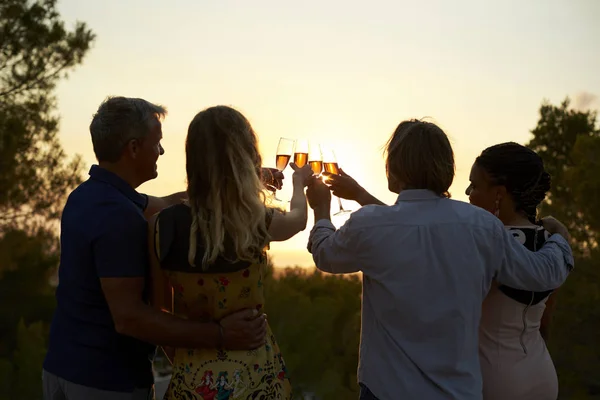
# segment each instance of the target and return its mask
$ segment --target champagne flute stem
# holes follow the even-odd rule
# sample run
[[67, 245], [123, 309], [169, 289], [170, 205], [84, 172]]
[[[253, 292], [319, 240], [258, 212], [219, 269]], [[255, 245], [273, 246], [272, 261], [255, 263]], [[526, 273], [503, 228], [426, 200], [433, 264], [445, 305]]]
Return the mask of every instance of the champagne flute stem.
[[345, 211], [342, 205], [341, 199], [338, 196], [339, 211], [341, 212]]

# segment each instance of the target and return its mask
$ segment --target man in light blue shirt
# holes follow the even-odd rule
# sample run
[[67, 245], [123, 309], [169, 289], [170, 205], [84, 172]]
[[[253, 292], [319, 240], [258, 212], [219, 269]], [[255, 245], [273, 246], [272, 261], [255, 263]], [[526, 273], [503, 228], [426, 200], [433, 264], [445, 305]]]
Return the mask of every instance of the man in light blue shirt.
[[[336, 231], [330, 220], [330, 190], [320, 181], [316, 181], [308, 188], [307, 197], [315, 213], [315, 225], [310, 234], [308, 247], [319, 270], [334, 273], [363, 272], [363, 293], [360, 359], [358, 373], [362, 399], [377, 399], [478, 400], [482, 398], [482, 385], [478, 354], [478, 330], [482, 302], [493, 280], [519, 289], [541, 291], [556, 288], [564, 282], [573, 266], [572, 252], [566, 240], [561, 235], [552, 235], [540, 251], [530, 252], [507, 232], [500, 221], [488, 212], [463, 202], [450, 200], [448, 191], [454, 176], [454, 160], [451, 146], [444, 132], [431, 122], [405, 121], [398, 126], [388, 144], [386, 166], [390, 190], [400, 194], [394, 206], [368, 205], [353, 213], [344, 226]], [[560, 234], [569, 235], [561, 226]]]

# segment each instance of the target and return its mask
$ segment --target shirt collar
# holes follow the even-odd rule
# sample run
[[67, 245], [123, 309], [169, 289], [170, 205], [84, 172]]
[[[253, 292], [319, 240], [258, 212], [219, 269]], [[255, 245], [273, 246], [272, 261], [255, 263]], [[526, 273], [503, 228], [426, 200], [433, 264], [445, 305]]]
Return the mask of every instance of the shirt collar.
[[90, 178], [94, 180], [106, 183], [116, 188], [130, 200], [143, 210], [147, 206], [147, 197], [139, 193], [124, 180], [116, 174], [108, 170], [97, 165], [92, 165], [89, 172]]
[[406, 190], [402, 190], [399, 195], [396, 201], [396, 205], [397, 204], [402, 201], [412, 201], [427, 200], [438, 199], [443, 198], [434, 192], [430, 190], [424, 189], [408, 189]]

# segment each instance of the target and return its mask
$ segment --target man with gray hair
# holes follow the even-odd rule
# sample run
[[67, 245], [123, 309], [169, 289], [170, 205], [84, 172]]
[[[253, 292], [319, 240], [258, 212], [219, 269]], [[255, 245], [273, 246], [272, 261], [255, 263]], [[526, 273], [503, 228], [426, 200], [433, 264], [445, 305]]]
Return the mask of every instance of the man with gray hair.
[[[154, 197], [138, 193], [134, 188], [158, 176], [157, 160], [163, 153], [161, 120], [166, 114], [165, 108], [137, 98], [111, 97], [101, 104], [90, 125], [93, 147], [98, 163], [89, 170], [90, 178], [71, 193], [64, 208], [61, 224], [61, 257], [59, 269], [59, 284], [56, 291], [57, 305], [50, 332], [49, 347], [44, 364], [44, 399], [49, 400], [137, 400], [154, 398], [152, 360], [156, 345], [197, 348], [222, 346], [231, 349], [254, 349], [264, 344], [267, 320], [255, 310], [247, 310], [228, 316], [220, 321], [203, 323], [185, 320], [150, 307], [146, 288], [148, 275], [147, 218], [160, 210], [183, 200], [185, 191], [165, 197]], [[280, 180], [271, 185], [280, 187]]]

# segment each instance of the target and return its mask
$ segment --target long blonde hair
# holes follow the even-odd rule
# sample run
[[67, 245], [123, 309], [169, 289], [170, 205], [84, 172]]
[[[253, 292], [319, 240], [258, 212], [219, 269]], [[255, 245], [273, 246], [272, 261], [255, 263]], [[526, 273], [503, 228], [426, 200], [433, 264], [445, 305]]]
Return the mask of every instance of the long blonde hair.
[[[235, 109], [225, 106], [214, 106], [198, 113], [189, 125], [186, 143], [186, 165], [189, 201], [192, 212], [188, 261], [194, 267], [197, 248], [197, 236], [199, 231], [205, 246], [205, 251], [202, 260], [202, 267], [205, 271], [220, 255], [233, 262], [242, 260], [251, 262], [256, 260], [267, 240], [266, 214], [264, 187], [260, 178], [262, 161], [258, 148], [256, 135], [247, 119]], [[227, 258], [231, 252], [235, 252], [235, 259]]]

